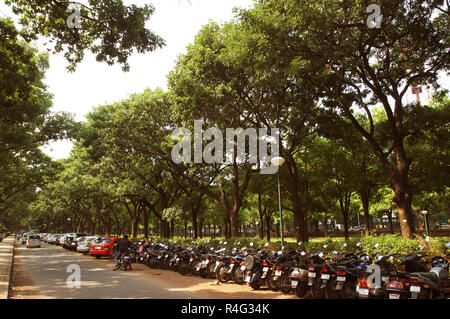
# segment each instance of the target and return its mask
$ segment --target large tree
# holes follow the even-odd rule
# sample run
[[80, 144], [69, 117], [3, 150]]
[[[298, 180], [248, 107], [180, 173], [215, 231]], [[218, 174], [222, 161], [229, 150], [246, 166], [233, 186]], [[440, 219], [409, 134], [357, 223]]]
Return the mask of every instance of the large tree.
[[38, 54], [37, 50], [21, 41], [18, 31], [10, 19], [0, 19], [0, 170], [3, 177], [0, 183], [0, 214], [7, 209], [10, 203], [15, 200], [24, 191], [42, 184], [44, 173], [52, 164], [50, 159], [39, 149], [49, 141], [68, 137], [74, 126], [70, 115], [66, 113], [51, 113], [52, 97], [43, 81], [45, 72], [48, 67], [48, 54]]
[[[405, 150], [405, 141], [410, 134], [404, 119], [405, 107], [404, 96], [412, 87], [426, 83], [436, 83], [439, 72], [448, 70], [450, 60], [449, 49], [449, 16], [441, 1], [403, 1], [399, 0], [387, 1], [381, 4], [382, 21], [379, 28], [371, 28], [366, 10], [371, 2], [366, 0], [350, 1], [331, 0], [322, 3], [312, 0], [259, 0], [254, 9], [241, 11], [241, 18], [256, 27], [280, 50], [280, 59], [287, 59], [291, 61], [290, 67], [292, 75], [305, 90], [317, 91], [317, 98], [325, 107], [338, 109], [341, 115], [350, 120], [357, 131], [363, 136], [382, 165], [394, 190], [393, 200], [398, 209], [403, 237], [412, 237], [415, 231], [411, 208], [413, 192], [409, 179], [412, 156]], [[372, 107], [380, 103], [386, 115], [388, 125], [382, 135], [376, 130], [373, 120]], [[369, 124], [361, 123], [356, 115], [357, 110], [366, 114]], [[389, 140], [388, 147], [385, 142], [380, 136]]]

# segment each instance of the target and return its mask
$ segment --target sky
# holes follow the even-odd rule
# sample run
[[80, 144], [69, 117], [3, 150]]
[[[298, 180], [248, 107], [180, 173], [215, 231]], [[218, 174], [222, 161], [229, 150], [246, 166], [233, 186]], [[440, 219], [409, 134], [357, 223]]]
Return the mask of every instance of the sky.
[[[249, 8], [252, 4], [253, 0], [153, 0], [149, 1], [137, 0], [124, 0], [125, 4], [135, 4], [152, 3], [156, 9], [147, 26], [166, 41], [166, 46], [153, 52], [133, 55], [129, 60], [130, 72], [123, 72], [120, 65], [109, 66], [105, 63], [97, 62], [91, 53], [87, 51], [85, 57], [73, 74], [66, 71], [67, 62], [62, 54], [50, 55], [50, 68], [46, 73], [45, 82], [48, 86], [48, 91], [53, 94], [53, 111], [64, 111], [74, 113], [77, 121], [84, 121], [86, 116], [94, 107], [111, 103], [126, 99], [130, 94], [143, 92], [145, 88], [166, 88], [166, 76], [174, 68], [177, 56], [185, 52], [186, 46], [194, 41], [195, 36], [203, 25], [207, 24], [210, 20], [218, 22], [226, 22], [234, 17], [233, 7]], [[69, 156], [73, 144], [69, 141], [52, 143], [42, 150], [55, 159], [65, 158]], [[12, 16], [11, 11], [2, 3], [0, 7], [0, 15]], [[38, 41], [38, 48], [46, 51], [43, 41]]]

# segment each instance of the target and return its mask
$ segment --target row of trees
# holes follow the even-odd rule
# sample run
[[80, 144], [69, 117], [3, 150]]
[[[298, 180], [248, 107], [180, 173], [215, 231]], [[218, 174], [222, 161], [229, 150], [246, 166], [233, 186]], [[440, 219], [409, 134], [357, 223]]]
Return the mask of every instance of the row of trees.
[[[223, 226], [227, 237], [240, 236], [242, 225], [257, 223], [267, 230], [277, 220], [277, 197], [275, 176], [259, 174], [264, 162], [260, 159], [256, 166], [235, 154], [224, 163], [175, 164], [171, 157], [172, 148], [178, 141], [171, 138], [173, 128], [182, 127], [194, 132], [194, 121], [198, 120], [225, 133], [227, 128], [280, 128], [280, 153], [287, 161], [281, 169], [282, 191], [282, 206], [298, 240], [308, 241], [312, 223], [332, 219], [342, 221], [347, 238], [350, 218], [356, 213], [363, 213], [367, 234], [372, 230], [371, 216], [395, 207], [403, 236], [410, 238], [415, 232], [414, 209], [427, 209], [433, 213], [448, 212], [449, 195], [448, 138], [450, 111], [447, 92], [438, 89], [437, 74], [448, 69], [448, 13], [440, 1], [390, 1], [382, 5], [383, 21], [380, 28], [370, 29], [366, 23], [368, 1], [330, 1], [320, 4], [312, 0], [259, 0], [252, 9], [237, 11], [235, 20], [220, 25], [212, 22], [202, 28], [168, 76], [168, 90], [149, 90], [113, 104], [97, 107], [76, 131], [76, 143], [70, 158], [58, 162], [29, 207], [32, 221], [61, 229], [70, 215], [79, 230], [127, 231], [128, 225], [135, 236], [141, 223], [148, 235], [148, 227], [157, 225], [163, 237], [173, 236], [176, 228], [192, 225], [196, 238], [203, 225]], [[413, 86], [434, 85], [436, 98], [428, 106], [403, 103], [405, 95]], [[217, 136], [203, 140], [202, 150]]]

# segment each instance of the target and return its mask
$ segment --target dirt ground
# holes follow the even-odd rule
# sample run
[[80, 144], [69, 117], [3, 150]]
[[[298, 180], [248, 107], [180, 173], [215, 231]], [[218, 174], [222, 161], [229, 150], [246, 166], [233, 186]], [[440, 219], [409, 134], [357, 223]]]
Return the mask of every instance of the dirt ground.
[[26, 273], [18, 259], [16, 257], [18, 254], [20, 257], [20, 252], [15, 248], [14, 258], [12, 267], [11, 272], [11, 283], [9, 291], [9, 299], [42, 299], [43, 297], [39, 295], [37, 288], [34, 283]]
[[[218, 282], [217, 279], [205, 279], [198, 276], [184, 276], [176, 272], [170, 270], [150, 269], [145, 265], [136, 263], [132, 265], [132, 271], [140, 275], [145, 276], [157, 281], [167, 287], [171, 291], [187, 292], [194, 297], [206, 299], [298, 299], [293, 293], [286, 295], [280, 292], [275, 292], [263, 287], [259, 290], [255, 291], [248, 286], [235, 284], [234, 282], [222, 283]], [[46, 299], [46, 296], [41, 296], [38, 288], [24, 270], [20, 256], [20, 249], [15, 249], [15, 255], [14, 259], [9, 297], [11, 299]], [[108, 259], [95, 260], [104, 266], [113, 268], [113, 263]]]
[[158, 276], [158, 281], [170, 287], [175, 287], [170, 290], [184, 291], [194, 294], [201, 292], [209, 291], [208, 296], [199, 296], [203, 298], [213, 298], [228, 299], [226, 298], [239, 299], [298, 299], [293, 293], [286, 295], [279, 291], [277, 292], [272, 291], [266, 287], [262, 287], [259, 291], [255, 291], [247, 285], [238, 285], [232, 281], [225, 283], [221, 283], [216, 279], [205, 279], [198, 276], [191, 276], [193, 275], [184, 276], [178, 273], [168, 270], [151, 269], [144, 265], [140, 264], [132, 264], [133, 270], [137, 270], [142, 271], [143, 275], [153, 277]]

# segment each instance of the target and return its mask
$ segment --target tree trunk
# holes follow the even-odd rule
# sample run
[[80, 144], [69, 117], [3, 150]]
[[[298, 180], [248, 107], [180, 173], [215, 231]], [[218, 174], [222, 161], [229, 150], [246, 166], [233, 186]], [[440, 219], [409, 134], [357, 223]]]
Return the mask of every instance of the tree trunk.
[[131, 222], [132, 230], [131, 228], [132, 237], [135, 238], [137, 237], [138, 221], [138, 219], [133, 219]]
[[368, 236], [370, 235], [371, 227], [370, 219], [371, 217], [369, 211], [369, 206], [370, 190], [366, 189], [367, 188], [362, 188], [359, 193], [360, 195], [361, 202], [363, 207], [364, 214], [365, 230], [365, 235]]
[[286, 164], [288, 168], [290, 184], [291, 186], [291, 199], [293, 208], [294, 220], [294, 224], [296, 236], [297, 241], [308, 242], [309, 238], [307, 224], [307, 220], [306, 211], [301, 208], [301, 204], [298, 187], [298, 173], [296, 163], [294, 158], [289, 154], [286, 160]]
[[413, 220], [412, 207], [411, 209], [412, 194], [407, 188], [400, 184], [394, 185], [395, 192], [393, 199], [397, 206], [399, 219], [402, 235], [405, 238], [413, 238], [413, 234], [415, 233], [415, 226]]
[[393, 234], [394, 234], [393, 224], [392, 219], [392, 211], [390, 208], [387, 212], [388, 219], [389, 229], [390, 233]]
[[143, 214], [144, 220], [144, 238], [147, 239], [149, 238], [149, 210], [145, 209]]
[[344, 197], [340, 197], [339, 200], [341, 210], [343, 218], [344, 228], [344, 234], [345, 240], [349, 239], [348, 219], [351, 194], [347, 193], [345, 193]]

